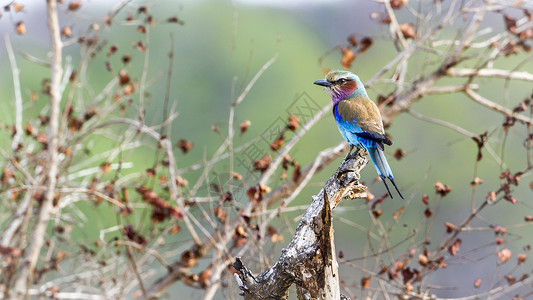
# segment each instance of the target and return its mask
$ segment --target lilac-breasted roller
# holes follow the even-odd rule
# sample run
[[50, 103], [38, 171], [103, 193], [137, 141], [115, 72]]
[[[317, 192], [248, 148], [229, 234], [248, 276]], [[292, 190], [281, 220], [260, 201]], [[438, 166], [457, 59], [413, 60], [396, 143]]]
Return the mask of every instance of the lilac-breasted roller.
[[384, 183], [390, 197], [393, 198], [385, 180], [388, 178], [396, 189], [402, 199], [404, 198], [396, 186], [392, 172], [384, 154], [384, 145], [392, 145], [392, 141], [386, 137], [383, 126], [383, 122], [377, 105], [369, 98], [363, 85], [358, 76], [348, 71], [332, 71], [327, 74], [325, 79], [315, 81], [314, 84], [324, 86], [327, 93], [331, 96], [333, 103], [333, 114], [338, 127], [343, 138], [349, 143], [350, 147], [347, 157], [349, 156], [354, 146], [358, 145], [364, 147], [369, 154], [378, 174]]

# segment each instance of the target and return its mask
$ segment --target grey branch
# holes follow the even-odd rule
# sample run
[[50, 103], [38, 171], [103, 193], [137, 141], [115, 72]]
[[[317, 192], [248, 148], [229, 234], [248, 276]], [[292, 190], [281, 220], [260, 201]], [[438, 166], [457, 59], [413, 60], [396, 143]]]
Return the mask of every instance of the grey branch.
[[338, 268], [335, 251], [331, 212], [343, 198], [362, 198], [366, 196], [365, 186], [359, 184], [359, 174], [361, 170], [367, 163], [364, 150], [360, 150], [345, 160], [317, 195], [313, 196], [313, 200], [303, 217], [289, 245], [283, 250], [280, 258], [273, 266], [258, 276], [254, 276], [244, 264], [240, 258], [236, 259], [234, 266], [239, 272], [235, 277], [245, 299], [287, 299], [289, 287], [296, 283], [299, 299], [349, 299], [340, 295]]

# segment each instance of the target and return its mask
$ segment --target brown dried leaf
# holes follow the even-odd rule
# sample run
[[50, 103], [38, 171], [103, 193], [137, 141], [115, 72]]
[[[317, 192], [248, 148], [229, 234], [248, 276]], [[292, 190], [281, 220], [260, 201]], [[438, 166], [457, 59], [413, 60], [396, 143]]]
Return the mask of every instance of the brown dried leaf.
[[72, 11], [76, 11], [77, 10], [81, 7], [82, 3], [82, 1], [80, 0], [78, 1], [71, 1], [68, 6], [68, 10]]
[[127, 54], [125, 55], [123, 55], [121, 60], [122, 60], [123, 63], [126, 64], [130, 62], [131, 60], [131, 55]]
[[351, 67], [351, 63], [353, 62], [355, 58], [355, 54], [353, 52], [350, 48], [342, 48], [341, 51], [342, 56], [341, 63], [345, 68], [349, 68]]
[[364, 37], [360, 42], [360, 47], [357, 52], [358, 53], [363, 53], [367, 51], [373, 44], [373, 40], [369, 37]]
[[528, 255], [524, 253], [521, 253], [517, 255], [517, 264], [520, 265], [524, 263], [527, 259]]
[[104, 173], [109, 173], [111, 170], [111, 164], [109, 162], [105, 162], [101, 164], [99, 168], [100, 168], [100, 170]]
[[428, 262], [429, 261], [427, 256], [423, 254], [419, 254], [418, 259], [419, 264], [423, 266], [426, 266]]
[[296, 115], [292, 115], [292, 113], [289, 117], [287, 128], [292, 131], [296, 131], [298, 129], [299, 125], [299, 119]]
[[513, 18], [506, 14], [504, 16], [505, 25], [507, 30], [512, 33], [515, 34], [516, 34], [517, 23], [516, 19]]
[[444, 262], [444, 258], [445, 257], [442, 256], [438, 257], [435, 261], [440, 268], [446, 268], [447, 266], [448, 265]]
[[403, 277], [403, 280], [404, 284], [410, 283], [408, 282], [415, 276], [415, 272], [408, 267], [407, 267], [403, 269], [402, 268], [401, 273]]
[[183, 266], [189, 268], [195, 266], [197, 263], [197, 258], [194, 252], [190, 251], [186, 251], [182, 254], [181, 259], [182, 264], [183, 262]]
[[272, 226], [268, 226], [267, 229], [267, 235], [270, 236], [270, 239], [272, 243], [278, 243], [283, 242], [283, 235], [279, 234], [276, 229]]
[[115, 45], [112, 45], [108, 50], [107, 55], [108, 57], [116, 53], [118, 49], [119, 48]]
[[148, 15], [145, 20], [146, 23], [150, 25], [154, 25], [155, 24], [154, 19], [152, 15]]
[[529, 215], [528, 215], [524, 217], [524, 220], [527, 222], [533, 222], [533, 216]]
[[255, 170], [263, 172], [269, 168], [272, 162], [272, 157], [269, 155], [265, 155], [260, 159], [258, 160], [254, 160], [253, 165], [253, 166]]
[[184, 139], [180, 139], [177, 143], [176, 146], [181, 149], [184, 154], [188, 153], [192, 148], [193, 147], [193, 143], [189, 141]]
[[140, 41], [136, 43], [137, 49], [142, 52], [146, 50], [146, 48], [145, 44], [141, 41]]
[[500, 235], [505, 236], [507, 231], [506, 228], [498, 225], [489, 225], [490, 228], [494, 230], [495, 235], [497, 235], [502, 234]]
[[348, 41], [352, 47], [357, 47], [358, 43], [354, 34], [353, 34], [349, 36], [348, 37], [347, 39]]
[[365, 277], [361, 278], [361, 287], [364, 289], [368, 289], [370, 285], [371, 279], [371, 277]]
[[71, 133], [75, 132], [80, 131], [83, 125], [83, 121], [82, 121], [77, 118], [71, 118], [68, 122], [68, 126], [69, 130]]
[[45, 133], [38, 133], [36, 137], [36, 139], [39, 143], [43, 144], [43, 145], [47, 143], [47, 137]]
[[263, 195], [267, 193], [271, 192], [271, 188], [268, 186], [264, 186], [266, 185], [259, 184], [259, 193], [260, 191], [261, 195]]
[[497, 253], [497, 255], [498, 259], [503, 263], [507, 262], [511, 257], [512, 255], [512, 251], [506, 248]]
[[515, 277], [511, 275], [505, 275], [505, 277], [509, 285], [511, 285], [515, 283], [516, 281]]
[[408, 23], [404, 23], [399, 25], [399, 28], [403, 36], [407, 39], [411, 38], [412, 39], [416, 39], [417, 37], [417, 35], [413, 24]]
[[247, 195], [251, 201], [259, 201], [261, 200], [261, 196], [258, 189], [255, 187], [250, 187], [247, 191]]
[[148, 12], [148, 8], [145, 6], [140, 6], [137, 11], [137, 13], [142, 14], [147, 14]]
[[476, 288], [480, 288], [482, 282], [482, 278], [479, 278], [475, 280], [474, 283], [474, 287]]
[[170, 23], [176, 23], [180, 25], [184, 25], [185, 23], [185, 22], [174, 16], [175, 17], [171, 17], [167, 19], [167, 22]]
[[280, 134], [277, 139], [273, 141], [270, 145], [270, 147], [272, 151], [276, 151], [280, 149], [284, 144], [285, 141], [284, 140], [283, 134]]
[[206, 288], [209, 284], [209, 281], [213, 274], [211, 267], [208, 267], [208, 268], [201, 272], [198, 276], [198, 282], [202, 288]]
[[248, 127], [251, 125], [251, 121], [247, 120], [243, 121], [240, 125], [240, 133], [242, 134], [246, 132]]
[[414, 289], [414, 287], [412, 283], [410, 282], [406, 282], [405, 285], [405, 293], [410, 294], [411, 294]]
[[451, 223], [447, 222], [445, 222], [446, 231], [447, 233], [451, 233], [456, 230], [457, 226]]
[[424, 214], [426, 218], [430, 218], [431, 217], [433, 213], [431, 209], [428, 207], [424, 212]]
[[132, 241], [141, 245], [147, 244], [146, 243], [147, 241], [145, 237], [143, 236], [133, 228], [133, 226], [129, 224], [124, 227], [124, 232], [128, 239]]
[[62, 37], [64, 37], [68, 38], [72, 37], [72, 30], [70, 26], [67, 26], [62, 28], [60, 33]]
[[277, 233], [278, 232], [276, 228], [270, 225], [268, 225], [267, 228], [267, 235], [270, 236], [271, 236]]
[[235, 234], [238, 236], [246, 238], [249, 235], [246, 232], [245, 228], [241, 225], [240, 224], [236, 227], [235, 232]]
[[447, 195], [451, 190], [452, 189], [448, 186], [443, 184], [443, 183], [436, 181], [434, 184], [436, 191], [436, 193], [440, 194], [443, 197]]
[[124, 86], [130, 83], [130, 78], [128, 74], [123, 70], [122, 69], [119, 73], [119, 82], [120, 86]]
[[479, 185], [483, 183], [483, 180], [478, 177], [475, 177], [471, 183], [471, 187], [472, 185], [473, 187], [477, 185]]
[[290, 155], [287, 154], [283, 156], [282, 167], [284, 170], [288, 170], [288, 166], [291, 161], [291, 159]]
[[429, 203], [429, 198], [427, 194], [423, 194], [422, 199], [423, 200], [421, 200], [423, 204], [428, 205]]
[[509, 193], [507, 196], [506, 194], [503, 198], [508, 201], [512, 203], [512, 204], [516, 204], [518, 200], [511, 195]]
[[173, 235], [178, 233], [180, 231], [181, 227], [180, 228], [179, 224], [174, 224], [173, 228], [172, 226], [170, 233], [171, 231], [171, 235], [172, 233]]
[[294, 168], [292, 175], [292, 180], [296, 182], [300, 179], [301, 175], [301, 169], [300, 165], [296, 162], [295, 161], [293, 162]]
[[448, 247], [448, 252], [453, 256], [454, 256], [458, 253], [460, 245], [461, 245], [461, 239], [456, 239], [452, 245]]
[[217, 206], [214, 211], [214, 213], [218, 220], [222, 223], [224, 223], [226, 221], [228, 213], [220, 206]]
[[23, 5], [16, 3], [12, 3], [11, 5], [13, 8], [15, 12], [20, 12], [24, 10], [24, 5]]
[[511, 55], [512, 54], [516, 54], [520, 52], [520, 50], [516, 41], [512, 40], [508, 42], [501, 50], [504, 54], [506, 57]]
[[14, 173], [8, 168], [4, 167], [1, 177], [1, 180], [3, 184], [9, 183], [7, 182], [12, 178], [14, 178]]
[[396, 211], [395, 212], [393, 215], [394, 222], [395, 221], [397, 221], [400, 215], [405, 211], [405, 207], [403, 206], [401, 207]]
[[404, 156], [405, 158], [406, 154], [402, 149], [398, 148], [399, 149], [396, 149], [393, 155], [396, 158], [394, 159], [401, 160]]
[[22, 21], [20, 21], [16, 23], [15, 28], [15, 32], [20, 35], [22, 35], [26, 33], [26, 26], [24, 22]]
[[528, 28], [519, 33], [518, 36], [519, 38], [522, 42], [528, 39], [529, 39], [533, 38], [533, 29], [529, 28]]
[[35, 133], [35, 129], [34, 128], [30, 123], [26, 123], [24, 129], [24, 130], [26, 134], [31, 136]]
[[183, 178], [182, 177], [178, 175], [176, 179], [176, 184], [181, 187], [188, 185], [188, 180]]
[[403, 7], [404, 5], [408, 4], [409, 0], [391, 0], [390, 3], [391, 7], [394, 9], [399, 9]]
[[220, 199], [224, 202], [229, 202], [233, 200], [233, 194], [229, 191], [225, 193], [220, 196]]
[[156, 170], [153, 168], [149, 168], [146, 170], [146, 174], [149, 175], [147, 176], [152, 178], [155, 177], [156, 173]]
[[233, 179], [237, 180], [239, 181], [243, 179], [243, 176], [240, 174], [236, 172], [232, 172], [231, 174]]

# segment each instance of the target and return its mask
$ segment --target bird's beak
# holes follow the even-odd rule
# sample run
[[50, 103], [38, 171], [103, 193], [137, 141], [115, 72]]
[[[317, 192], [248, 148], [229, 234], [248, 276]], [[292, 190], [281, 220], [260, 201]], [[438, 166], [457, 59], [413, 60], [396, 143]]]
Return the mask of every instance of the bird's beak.
[[324, 79], [320, 79], [322, 80], [318, 80], [314, 82], [314, 84], [326, 87], [330, 87], [332, 84], [328, 81]]

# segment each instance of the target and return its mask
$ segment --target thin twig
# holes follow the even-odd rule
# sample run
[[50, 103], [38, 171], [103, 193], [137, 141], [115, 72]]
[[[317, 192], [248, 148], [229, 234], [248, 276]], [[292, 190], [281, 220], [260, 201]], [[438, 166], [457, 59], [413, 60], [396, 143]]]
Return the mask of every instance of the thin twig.
[[20, 79], [19, 75], [20, 71], [18, 68], [12, 46], [8, 35], [6, 34], [4, 37], [5, 46], [7, 51], [11, 67], [15, 98], [15, 126], [16, 130], [12, 140], [12, 149], [14, 152], [18, 148], [23, 132], [22, 124], [23, 122], [23, 116], [22, 97], [21, 92]]
[[504, 107], [483, 97], [470, 89], [466, 89], [465, 94], [469, 96], [473, 100], [478, 103], [486, 107], [503, 114], [506, 116], [515, 118], [517, 120], [526, 124], [533, 124], [533, 120], [530, 118], [520, 114], [515, 113], [510, 109]]

